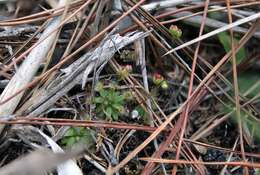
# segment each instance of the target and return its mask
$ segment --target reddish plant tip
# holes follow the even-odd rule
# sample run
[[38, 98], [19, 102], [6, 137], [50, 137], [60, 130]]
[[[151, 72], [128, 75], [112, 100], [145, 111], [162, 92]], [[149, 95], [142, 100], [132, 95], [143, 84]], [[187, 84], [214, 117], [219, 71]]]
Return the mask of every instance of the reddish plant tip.
[[156, 74], [155, 72], [153, 77], [156, 79], [163, 79], [162, 75], [160, 73], [156, 72]]
[[158, 86], [164, 81], [164, 79], [161, 74], [157, 73], [154, 73], [153, 76], [152, 80], [153, 78], [153, 83]]
[[123, 67], [130, 72], [131, 72], [133, 68], [132, 69], [132, 65], [127, 65]]

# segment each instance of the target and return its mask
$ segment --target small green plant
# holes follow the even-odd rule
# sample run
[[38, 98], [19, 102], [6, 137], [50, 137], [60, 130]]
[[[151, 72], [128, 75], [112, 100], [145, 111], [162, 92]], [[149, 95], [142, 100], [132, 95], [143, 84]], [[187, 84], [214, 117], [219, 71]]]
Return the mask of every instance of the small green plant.
[[125, 65], [127, 66], [123, 66], [122, 69], [120, 69], [117, 73], [117, 77], [118, 75], [119, 80], [123, 80], [124, 79], [130, 74], [132, 70], [132, 66], [130, 65]]
[[152, 78], [153, 83], [158, 87], [160, 87], [165, 90], [168, 89], [168, 83], [167, 82], [162, 75], [158, 73], [154, 73], [153, 77]]
[[80, 127], [72, 127], [70, 128], [69, 128], [63, 137], [61, 141], [61, 143], [67, 147], [67, 148], [71, 148], [74, 144], [79, 143], [79, 142], [82, 143], [88, 147], [89, 147], [93, 146], [95, 142], [92, 136], [91, 135], [91, 130], [86, 128]]
[[175, 25], [171, 25], [169, 29], [169, 31], [174, 39], [179, 39], [182, 35], [182, 31]]
[[[232, 47], [231, 42], [231, 37], [228, 32], [222, 32], [216, 35], [219, 41], [223, 47], [226, 53], [230, 51]], [[241, 47], [236, 54], [236, 63], [238, 64], [242, 62], [246, 57], [246, 52], [245, 47]], [[223, 18], [223, 13], [217, 12], [210, 12], [208, 15], [209, 17], [213, 19], [220, 20]], [[238, 44], [238, 40], [235, 36], [234, 38], [234, 43], [235, 45]], [[208, 30], [210, 29], [205, 29]]]
[[97, 115], [101, 117], [105, 114], [105, 118], [108, 120], [118, 120], [119, 115], [123, 112], [124, 106], [123, 108], [124, 100], [124, 96], [122, 95], [119, 94], [121, 93], [114, 91], [116, 90], [112, 88], [110, 89], [105, 89], [101, 88], [103, 89], [99, 89], [98, 94], [100, 94], [96, 97], [94, 97], [93, 101], [96, 106], [95, 111]]
[[128, 101], [134, 101], [134, 97], [131, 91], [129, 90], [126, 91], [122, 93], [124, 94], [122, 94], [125, 100]]

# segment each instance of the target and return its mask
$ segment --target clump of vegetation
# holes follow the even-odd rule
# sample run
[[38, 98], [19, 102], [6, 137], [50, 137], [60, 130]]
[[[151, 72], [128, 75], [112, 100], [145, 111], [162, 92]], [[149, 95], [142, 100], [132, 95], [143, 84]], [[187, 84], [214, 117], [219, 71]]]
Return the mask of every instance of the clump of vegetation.
[[63, 137], [61, 141], [61, 142], [65, 147], [70, 148], [77, 143], [81, 143], [88, 147], [90, 147], [95, 143], [92, 135], [90, 134], [93, 134], [91, 130], [86, 128], [80, 127], [73, 127], [69, 128]]
[[124, 104], [125, 96], [116, 91], [115, 88], [112, 88], [104, 89], [100, 83], [97, 86], [96, 91], [97, 89], [98, 94], [95, 98], [94, 96], [93, 102], [95, 105], [95, 111], [97, 116], [105, 119], [110, 121], [112, 120], [117, 121], [119, 117], [119, 116], [124, 110]]
[[182, 31], [175, 25], [171, 25], [169, 29], [169, 31], [174, 39], [179, 39], [182, 35]]
[[121, 80], [125, 79], [131, 72], [132, 70], [132, 66], [131, 65], [127, 65], [123, 67], [122, 68], [122, 69], [117, 72], [118, 79]]
[[158, 87], [161, 87], [163, 89], [168, 89], [168, 83], [167, 82], [161, 74], [157, 73], [155, 73], [152, 78], [153, 83]]

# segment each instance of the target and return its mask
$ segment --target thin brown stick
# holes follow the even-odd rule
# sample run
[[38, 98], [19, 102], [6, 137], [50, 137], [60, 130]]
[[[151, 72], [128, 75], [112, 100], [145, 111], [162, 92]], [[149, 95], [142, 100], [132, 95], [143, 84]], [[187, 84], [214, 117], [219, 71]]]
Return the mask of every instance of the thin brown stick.
[[234, 166], [241, 166], [245, 167], [260, 168], [260, 163], [256, 163], [242, 162], [210, 162], [194, 161], [178, 160], [165, 159], [161, 159], [145, 158], [140, 158], [140, 160], [153, 162], [162, 163], [179, 164], [188, 164], [186, 165], [195, 164], [210, 165], [217, 166], [221, 165]]
[[[235, 97], [236, 115], [236, 116], [238, 119], [239, 136], [240, 144], [240, 148], [242, 153], [242, 157], [244, 162], [247, 162], [246, 159], [244, 152], [245, 152], [244, 147], [243, 137], [243, 133], [241, 117], [240, 105], [239, 94], [238, 83], [237, 70], [236, 55], [234, 43], [234, 39], [232, 27], [229, 31], [231, 38], [231, 47], [232, 59], [233, 75], [234, 93]], [[228, 11], [228, 20], [231, 25], [232, 22], [232, 14], [230, 6], [230, 0], [226, 0], [226, 3]], [[247, 167], [244, 167], [244, 174], [249, 175], [249, 172]]]
[[129, 124], [117, 122], [113, 122], [95, 121], [86, 121], [78, 120], [64, 119], [44, 118], [28, 118], [20, 117], [15, 120], [7, 121], [0, 120], [0, 124], [15, 124], [34, 125], [45, 125], [64, 126], [72, 126], [85, 127], [104, 128], [124, 129], [131, 129], [149, 132], [152, 132], [156, 130], [156, 127], [154, 127], [139, 125]]

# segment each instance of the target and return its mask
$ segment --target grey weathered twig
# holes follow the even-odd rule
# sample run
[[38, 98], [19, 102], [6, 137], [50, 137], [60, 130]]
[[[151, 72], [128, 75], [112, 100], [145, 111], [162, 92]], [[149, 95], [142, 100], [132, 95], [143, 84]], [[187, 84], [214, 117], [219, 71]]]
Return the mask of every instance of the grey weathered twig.
[[20, 26], [5, 28], [5, 30], [0, 32], [0, 38], [2, 39], [6, 39], [4, 38], [9, 39], [15, 37], [20, 37], [20, 36], [25, 34], [26, 33], [32, 33], [36, 31], [37, 29], [37, 27], [36, 26], [26, 25], [24, 26]]
[[[0, 97], [0, 101], [3, 101], [13, 95], [22, 87], [23, 87], [31, 81], [37, 72], [40, 65], [44, 60], [52, 45], [58, 33], [58, 30], [54, 31], [59, 25], [61, 22], [62, 17], [55, 17], [48, 25], [44, 31], [40, 39], [37, 44], [38, 44], [30, 53], [26, 59], [23, 62], [2, 93]], [[0, 106], [0, 117], [3, 116], [9, 115], [13, 113], [24, 93], [25, 92], [22, 92], [7, 102]], [[66, 0], [60, 0], [59, 2], [59, 6], [63, 6], [66, 4]], [[4, 125], [0, 125], [0, 133], [1, 131]]]
[[[145, 41], [143, 40], [139, 40], [141, 41], [137, 41], [136, 44], [138, 51], [138, 58], [139, 63], [141, 66], [142, 76], [143, 78], [144, 88], [147, 93], [149, 93], [149, 88], [147, 74], [146, 64], [145, 55]], [[149, 116], [153, 116], [152, 111], [151, 113], [152, 108], [151, 101], [152, 100], [148, 99], [147, 98], [146, 103], [149, 109]], [[153, 143], [156, 150], [159, 148], [157, 139], [155, 139]], [[167, 175], [167, 172], [165, 167], [164, 164], [161, 164], [162, 169], [164, 174]], [[151, 118], [150, 122], [150, 126], [154, 127], [154, 122]]]
[[[66, 73], [65, 75], [56, 79], [51, 86], [50, 85], [47, 89], [43, 89], [39, 95], [33, 99], [33, 104], [24, 112], [27, 114], [38, 115], [45, 111], [77, 84], [81, 81], [83, 77], [85, 77], [94, 70], [95, 65], [98, 60], [98, 66], [104, 65], [117, 51], [117, 49], [120, 49], [138, 39], [146, 37], [149, 33], [138, 32], [136, 33], [132, 33], [125, 36], [121, 36], [118, 34], [113, 35], [105, 40], [104, 43], [92, 52], [87, 53], [84, 55], [74, 63], [62, 71]], [[99, 51], [102, 50], [102, 53]], [[115, 47], [116, 44], [116, 49]]]

